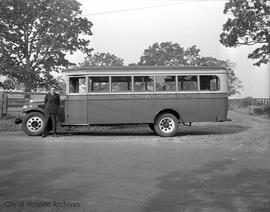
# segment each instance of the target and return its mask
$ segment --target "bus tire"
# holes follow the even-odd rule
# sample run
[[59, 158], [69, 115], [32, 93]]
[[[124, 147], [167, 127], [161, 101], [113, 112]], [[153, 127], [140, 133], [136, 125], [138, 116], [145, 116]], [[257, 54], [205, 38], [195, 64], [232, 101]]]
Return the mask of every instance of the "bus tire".
[[45, 125], [45, 118], [43, 114], [39, 112], [31, 112], [27, 114], [26, 114], [24, 118], [23, 119], [22, 124], [22, 128], [24, 132], [28, 135], [33, 136], [37, 136], [41, 135], [44, 129]]
[[171, 137], [175, 135], [177, 131], [178, 125], [178, 120], [173, 114], [169, 113], [164, 113], [160, 115], [156, 118], [156, 120], [154, 126], [155, 132], [162, 137]]

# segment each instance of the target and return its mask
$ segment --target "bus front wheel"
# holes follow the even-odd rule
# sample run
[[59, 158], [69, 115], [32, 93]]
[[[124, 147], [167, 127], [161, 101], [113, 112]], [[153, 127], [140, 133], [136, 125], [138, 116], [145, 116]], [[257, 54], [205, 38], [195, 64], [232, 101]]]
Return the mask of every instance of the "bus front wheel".
[[45, 125], [45, 119], [44, 115], [39, 112], [31, 112], [27, 114], [26, 114], [24, 118], [23, 119], [22, 124], [22, 128], [25, 133], [31, 136], [36, 136], [41, 135], [44, 129]]
[[175, 135], [177, 131], [178, 125], [178, 121], [176, 117], [173, 114], [169, 113], [165, 113], [160, 115], [159, 115], [156, 120], [154, 126], [155, 132], [159, 135], [163, 137], [171, 137]]

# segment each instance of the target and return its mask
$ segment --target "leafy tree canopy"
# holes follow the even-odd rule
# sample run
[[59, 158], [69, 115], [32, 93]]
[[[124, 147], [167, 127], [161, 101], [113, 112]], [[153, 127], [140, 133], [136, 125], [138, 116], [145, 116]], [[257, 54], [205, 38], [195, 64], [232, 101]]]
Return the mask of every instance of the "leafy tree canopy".
[[175, 65], [179, 66], [184, 65], [196, 65], [196, 61], [200, 58], [199, 54], [200, 50], [195, 46], [193, 46], [187, 49], [186, 50], [177, 43], [167, 42], [166, 42], [159, 43], [155, 43], [147, 49], [145, 49], [143, 54], [140, 58], [138, 65], [157, 65], [162, 66], [171, 65]]
[[13, 80], [8, 78], [4, 81], [3, 86], [4, 90], [12, 90], [16, 88], [16, 82]]
[[[186, 66], [190, 65], [195, 66], [211, 66], [224, 67], [227, 69], [229, 80], [229, 87], [231, 95], [238, 94], [241, 87], [242, 89], [241, 82], [234, 73], [235, 65], [229, 61], [225, 61], [221, 60], [211, 57], [202, 57], [200, 54], [200, 50], [195, 46], [185, 49], [177, 43], [167, 42], [161, 43], [155, 43], [147, 49], [145, 49], [143, 54], [140, 58], [138, 65], [146, 65], [173, 66], [171, 65], [178, 66]], [[134, 65], [133, 63], [129, 65]]]
[[16, 79], [17, 83], [23, 83], [27, 92], [38, 87], [46, 87], [48, 84], [57, 83], [50, 73], [53, 71], [59, 71], [60, 68], [67, 67], [72, 64], [66, 58], [66, 53], [73, 53], [76, 49], [88, 54], [93, 50], [88, 47], [90, 41], [81, 37], [81, 35], [92, 35], [91, 31], [92, 23], [85, 18], [81, 17], [80, 3], [75, 0], [0, 0], [0, 74], [5, 75], [10, 78]]
[[96, 54], [90, 55], [85, 58], [84, 62], [80, 64], [80, 67], [95, 66], [123, 66], [124, 62], [124, 60], [123, 59], [116, 56], [112, 54], [108, 53], [101, 53], [97, 52]]
[[227, 21], [223, 26], [223, 32], [220, 36], [220, 42], [227, 47], [235, 47], [243, 45], [255, 45], [256, 49], [247, 56], [252, 59], [257, 60], [254, 64], [258, 66], [269, 63], [270, 59], [270, 0], [230, 0], [225, 4], [224, 13], [230, 15]]

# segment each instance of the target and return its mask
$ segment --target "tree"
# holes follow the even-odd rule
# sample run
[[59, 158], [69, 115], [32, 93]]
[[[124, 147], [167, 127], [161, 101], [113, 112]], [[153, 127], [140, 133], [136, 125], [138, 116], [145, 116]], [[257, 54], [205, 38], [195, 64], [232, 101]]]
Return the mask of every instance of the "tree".
[[108, 53], [100, 53], [98, 52], [92, 55], [87, 56], [84, 60], [84, 62], [80, 64], [80, 67], [95, 66], [123, 66], [124, 62], [124, 60], [123, 59], [116, 56], [112, 54]]
[[164, 42], [162, 43], [156, 43], [151, 46], [147, 49], [145, 49], [143, 54], [140, 58], [138, 65], [148, 65], [171, 66], [186, 66], [190, 65], [195, 66], [212, 66], [223, 67], [227, 69], [229, 80], [229, 85], [230, 95], [238, 94], [240, 89], [242, 88], [241, 81], [237, 77], [234, 72], [235, 68], [235, 64], [234, 64], [229, 61], [225, 61], [221, 60], [211, 57], [202, 57], [200, 54], [200, 50], [195, 46], [186, 49], [186, 50], [177, 43]]
[[0, 68], [0, 74], [4, 75], [15, 80], [19, 83], [23, 83], [25, 87], [25, 91], [29, 91], [38, 87], [46, 87], [50, 84], [58, 83], [51, 74], [53, 70], [57, 72], [62, 68], [67, 67], [72, 64], [66, 58], [67, 53], [73, 53], [76, 49], [88, 54], [93, 50], [88, 47], [90, 41], [80, 36], [83, 35], [92, 35], [91, 29], [92, 23], [85, 18], [81, 17], [80, 3], [75, 0], [18, 0], [14, 1], [8, 0], [1, 0], [0, 3]]
[[8, 78], [6, 79], [5, 80], [3, 84], [4, 91], [5, 90], [11, 90], [15, 89], [16, 83], [14, 80]]
[[160, 65], [158, 66], [175, 65], [179, 66], [188, 65], [193, 65], [197, 62], [195, 62], [199, 57], [199, 52], [200, 50], [195, 46], [191, 47], [186, 50], [177, 43], [167, 42], [163, 42], [161, 43], [155, 43], [147, 49], [145, 49], [143, 54], [140, 58], [138, 65]]
[[223, 26], [223, 32], [220, 36], [220, 41], [224, 46], [229, 47], [235, 47], [245, 45], [249, 46], [253, 45], [257, 48], [247, 56], [251, 59], [257, 60], [253, 65], [259, 66], [262, 64], [266, 64], [270, 62], [270, 0], [229, 0], [225, 5], [224, 14], [229, 14], [233, 18], [228, 18], [227, 22]]

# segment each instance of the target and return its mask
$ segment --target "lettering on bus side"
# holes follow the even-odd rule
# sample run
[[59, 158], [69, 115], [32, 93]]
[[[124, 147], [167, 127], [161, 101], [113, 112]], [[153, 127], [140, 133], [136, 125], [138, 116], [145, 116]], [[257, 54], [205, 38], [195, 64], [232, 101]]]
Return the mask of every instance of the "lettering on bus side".
[[162, 94], [116, 94], [112, 96], [114, 100], [115, 99], [171, 99], [186, 98], [197, 97], [198, 95], [197, 93], [191, 94], [185, 94], [175, 93], [171, 94], [166, 93]]

